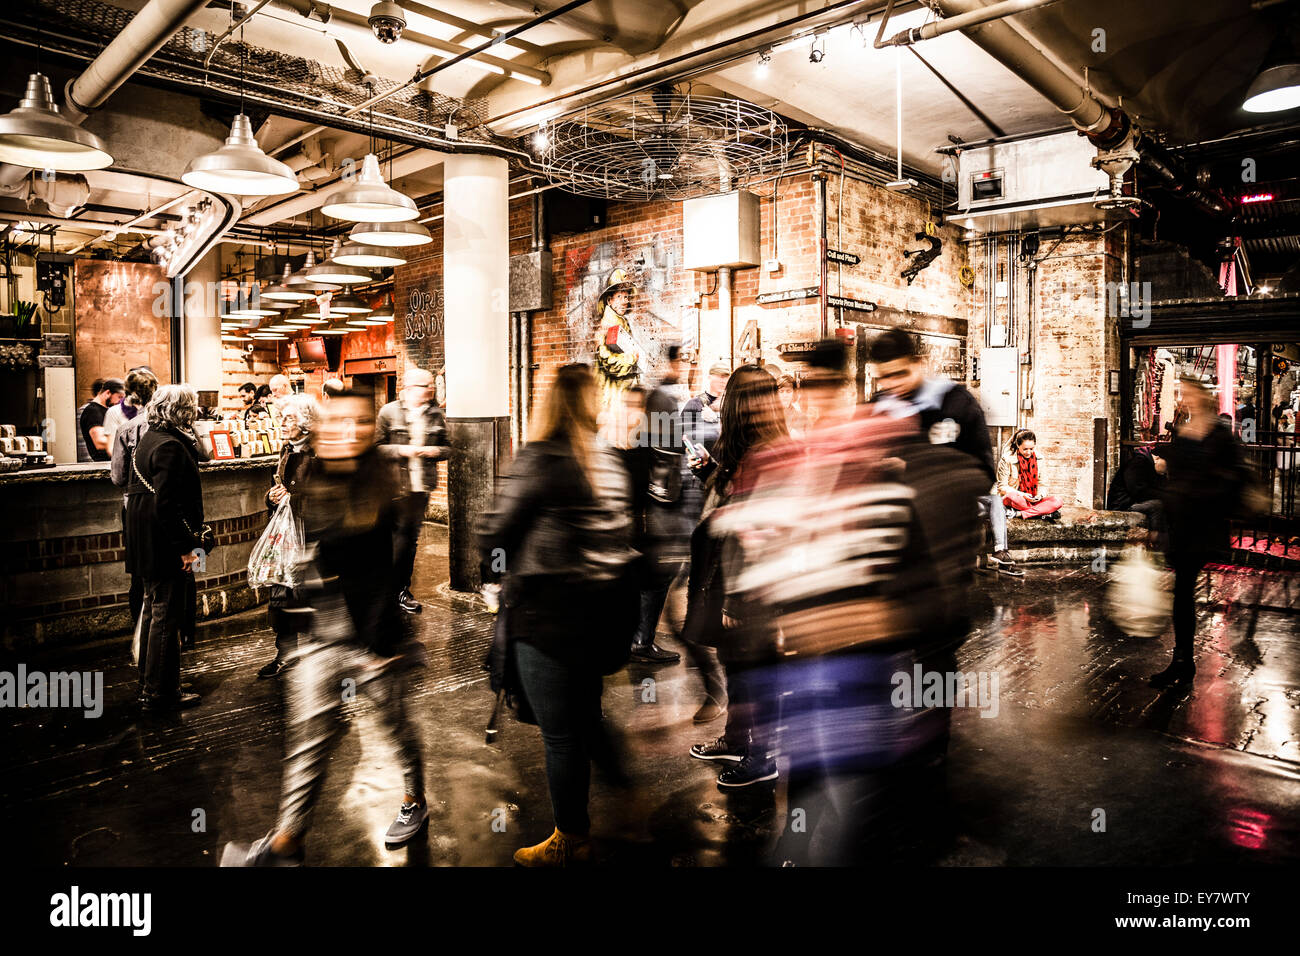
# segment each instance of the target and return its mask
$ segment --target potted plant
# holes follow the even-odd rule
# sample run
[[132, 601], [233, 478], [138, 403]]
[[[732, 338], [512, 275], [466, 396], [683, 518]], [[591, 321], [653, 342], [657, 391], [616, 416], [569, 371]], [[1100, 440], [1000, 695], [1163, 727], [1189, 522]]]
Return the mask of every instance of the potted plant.
[[15, 318], [15, 333], [18, 338], [34, 338], [39, 337], [39, 321], [36, 317], [37, 307], [36, 302], [25, 302], [18, 299], [13, 306], [13, 314]]

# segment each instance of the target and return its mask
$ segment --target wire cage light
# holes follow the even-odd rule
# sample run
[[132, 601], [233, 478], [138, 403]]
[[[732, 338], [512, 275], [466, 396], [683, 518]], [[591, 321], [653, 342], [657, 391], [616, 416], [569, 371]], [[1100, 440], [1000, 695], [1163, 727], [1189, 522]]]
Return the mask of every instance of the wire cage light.
[[542, 167], [551, 182], [575, 194], [626, 200], [678, 200], [727, 191], [783, 171], [789, 152], [789, 133], [782, 119], [773, 112], [739, 99], [695, 94], [662, 85], [646, 92], [600, 104], [545, 126], [534, 140]]

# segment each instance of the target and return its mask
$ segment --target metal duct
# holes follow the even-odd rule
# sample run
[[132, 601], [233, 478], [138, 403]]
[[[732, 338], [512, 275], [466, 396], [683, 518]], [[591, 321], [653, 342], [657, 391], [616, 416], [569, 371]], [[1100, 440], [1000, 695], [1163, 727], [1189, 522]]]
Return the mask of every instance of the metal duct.
[[[204, 7], [206, 0], [151, 0], [87, 67], [83, 73], [67, 85], [62, 113], [71, 122], [80, 125], [92, 111], [99, 107], [185, 23], [186, 19]], [[27, 176], [30, 169], [3, 163], [0, 167], [0, 188], [10, 188]]]
[[[1004, 22], [996, 20], [979, 24], [964, 31], [968, 37], [1052, 103], [1099, 148], [1106, 149], [1119, 144], [1132, 127], [1129, 119], [1122, 111], [1109, 108], [1083, 89], [1045, 56], [1042, 52]], [[945, 16], [955, 17], [980, 11], [988, 5], [978, 0], [936, 0]]]

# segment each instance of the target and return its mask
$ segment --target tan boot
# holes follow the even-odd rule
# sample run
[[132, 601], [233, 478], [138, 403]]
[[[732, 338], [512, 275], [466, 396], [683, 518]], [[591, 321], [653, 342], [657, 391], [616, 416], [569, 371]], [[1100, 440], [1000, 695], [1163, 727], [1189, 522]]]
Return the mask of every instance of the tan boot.
[[586, 864], [591, 862], [591, 844], [588, 837], [565, 834], [556, 829], [549, 839], [537, 845], [516, 850], [514, 860], [517, 865], [528, 867], [559, 867]]

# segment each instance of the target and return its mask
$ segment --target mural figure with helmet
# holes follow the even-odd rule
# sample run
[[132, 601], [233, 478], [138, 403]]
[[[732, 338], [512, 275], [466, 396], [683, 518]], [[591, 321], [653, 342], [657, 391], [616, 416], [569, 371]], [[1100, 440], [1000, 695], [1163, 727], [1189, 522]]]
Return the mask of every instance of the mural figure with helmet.
[[634, 286], [624, 269], [616, 268], [609, 274], [597, 305], [600, 315], [599, 333], [595, 355], [602, 389], [602, 407], [606, 409], [614, 408], [627, 388], [638, 383], [643, 372], [643, 348], [635, 336], [629, 317]]

